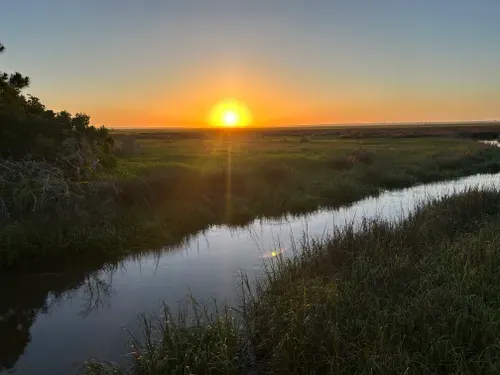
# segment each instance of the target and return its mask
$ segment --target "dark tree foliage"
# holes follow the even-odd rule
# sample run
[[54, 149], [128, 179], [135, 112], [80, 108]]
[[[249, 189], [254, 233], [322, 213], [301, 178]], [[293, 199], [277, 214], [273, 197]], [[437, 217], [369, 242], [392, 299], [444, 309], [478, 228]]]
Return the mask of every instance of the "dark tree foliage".
[[[68, 112], [64, 111], [58, 113], [46, 108], [37, 97], [22, 94], [22, 90], [28, 87], [30, 83], [30, 79], [17, 72], [10, 74], [0, 71], [0, 158], [9, 158], [20, 159], [25, 157], [40, 158], [50, 161], [61, 159], [62, 155], [81, 150], [83, 144], [86, 149], [99, 154], [102, 162], [102, 157], [111, 154], [113, 142], [107, 129], [103, 127], [99, 128], [90, 125], [90, 117], [82, 113], [71, 116]], [[0, 42], [0, 54], [5, 51], [5, 47]], [[73, 147], [68, 147], [69, 143]]]

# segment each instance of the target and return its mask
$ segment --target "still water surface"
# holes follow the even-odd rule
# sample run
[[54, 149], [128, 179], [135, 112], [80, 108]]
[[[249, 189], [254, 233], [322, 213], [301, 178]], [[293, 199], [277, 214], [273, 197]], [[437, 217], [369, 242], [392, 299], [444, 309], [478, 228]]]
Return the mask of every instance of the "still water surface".
[[127, 352], [128, 335], [123, 328], [138, 330], [138, 313], [154, 314], [160, 312], [162, 301], [174, 306], [190, 292], [197, 298], [206, 299], [213, 297], [235, 304], [239, 271], [243, 271], [253, 278], [258, 277], [264, 258], [268, 258], [272, 250], [281, 249], [289, 255], [293, 243], [297, 243], [306, 233], [309, 238], [322, 237], [347, 223], [359, 223], [363, 218], [372, 219], [399, 220], [421, 203], [472, 188], [500, 188], [500, 174], [490, 175], [477, 175], [452, 181], [423, 185], [401, 190], [385, 192], [374, 198], [368, 198], [335, 210], [327, 209], [299, 217], [284, 217], [278, 220], [256, 220], [245, 227], [236, 229], [223, 226], [216, 226], [195, 235], [178, 246], [164, 249], [165, 251], [125, 259], [118, 266], [98, 269], [79, 264], [63, 273], [25, 274], [0, 278], [0, 373], [14, 372], [18, 374], [65, 374], [78, 372], [75, 365], [92, 356], [117, 361], [123, 360], [123, 353]]

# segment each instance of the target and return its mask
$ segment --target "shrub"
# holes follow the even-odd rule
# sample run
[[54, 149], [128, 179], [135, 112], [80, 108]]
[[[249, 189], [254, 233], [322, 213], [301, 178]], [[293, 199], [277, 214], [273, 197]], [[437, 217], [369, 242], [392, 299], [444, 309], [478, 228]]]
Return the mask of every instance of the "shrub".
[[[46, 108], [37, 97], [22, 94], [22, 90], [29, 86], [30, 79], [18, 73], [8, 74], [0, 71], [0, 159], [12, 158], [18, 160], [28, 157], [32, 159], [43, 159], [49, 162], [59, 162], [62, 156], [69, 164], [58, 164], [64, 169], [75, 170], [75, 165], [67, 160], [68, 154], [86, 160], [82, 163], [101, 161], [103, 157], [111, 154], [113, 147], [113, 141], [107, 129], [103, 127], [97, 128], [90, 125], [90, 117], [82, 113], [77, 113], [74, 117], [65, 111], [55, 112]], [[6, 49], [0, 43], [0, 54]], [[89, 160], [89, 154], [94, 155]]]

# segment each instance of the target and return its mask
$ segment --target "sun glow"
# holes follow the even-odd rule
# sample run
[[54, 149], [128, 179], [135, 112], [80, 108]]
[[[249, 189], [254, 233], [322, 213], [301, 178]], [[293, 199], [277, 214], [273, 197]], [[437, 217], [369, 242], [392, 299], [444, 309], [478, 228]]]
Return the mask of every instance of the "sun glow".
[[224, 116], [223, 121], [226, 126], [233, 126], [238, 123], [238, 114], [232, 111], [229, 111], [224, 114]]
[[226, 99], [216, 104], [210, 112], [209, 121], [212, 126], [221, 127], [241, 127], [248, 126], [251, 122], [251, 115], [246, 105], [234, 99]]

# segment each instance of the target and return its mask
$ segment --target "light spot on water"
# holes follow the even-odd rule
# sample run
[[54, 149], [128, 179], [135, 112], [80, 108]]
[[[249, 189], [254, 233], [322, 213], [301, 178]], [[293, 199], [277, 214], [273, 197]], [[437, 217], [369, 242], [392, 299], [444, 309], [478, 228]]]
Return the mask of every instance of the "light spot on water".
[[286, 249], [282, 248], [277, 248], [263, 254], [262, 257], [265, 259], [271, 258], [275, 258], [284, 253]]

